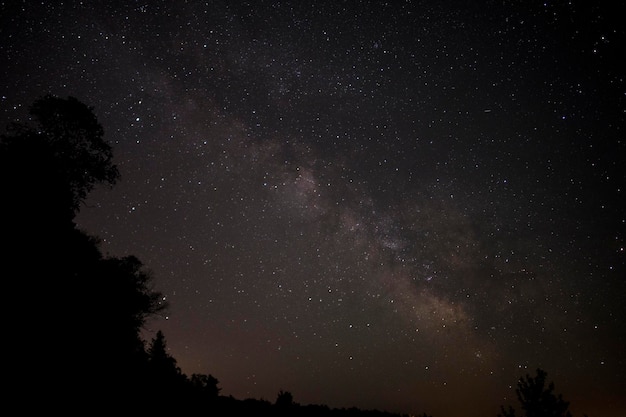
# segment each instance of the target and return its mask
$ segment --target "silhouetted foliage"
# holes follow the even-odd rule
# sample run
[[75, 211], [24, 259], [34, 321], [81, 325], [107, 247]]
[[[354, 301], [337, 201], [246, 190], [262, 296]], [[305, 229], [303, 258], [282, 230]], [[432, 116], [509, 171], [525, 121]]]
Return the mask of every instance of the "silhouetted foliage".
[[[36, 199], [40, 191], [45, 191], [41, 185], [54, 182], [54, 201], [62, 203], [74, 216], [92, 188], [99, 183], [114, 185], [119, 177], [118, 169], [112, 162], [112, 148], [103, 138], [105, 132], [91, 109], [72, 96], [65, 99], [47, 95], [34, 102], [29, 111], [36, 126], [14, 123], [8, 127], [8, 134], [2, 136], [3, 155], [10, 155], [11, 159], [2, 159], [3, 165], [12, 170], [12, 181], [24, 181], [21, 192], [30, 194]], [[28, 162], [22, 166], [17, 163]]]
[[[554, 394], [554, 383], [550, 382], [546, 387], [546, 379], [547, 373], [543, 370], [537, 369], [535, 378], [527, 374], [527, 375], [519, 380], [517, 385], [516, 394], [526, 417], [572, 417], [568, 410], [569, 406], [569, 402], [564, 401], [561, 394]], [[511, 406], [506, 407], [502, 406], [501, 409], [502, 413], [497, 416], [501, 417], [516, 417], [515, 409]]]
[[161, 293], [153, 289], [151, 285], [153, 279], [151, 273], [146, 270], [141, 262], [137, 257], [131, 255], [121, 258], [109, 258], [102, 260], [100, 268], [104, 281], [101, 285], [100, 295], [102, 304], [107, 303], [116, 308], [107, 308], [107, 320], [112, 327], [127, 329], [134, 334], [138, 333], [148, 318], [161, 312], [168, 307], [163, 301]]
[[219, 382], [215, 377], [209, 374], [209, 375], [195, 373], [191, 375], [190, 382], [194, 390], [199, 394], [204, 397], [209, 399], [213, 399], [217, 398], [221, 390], [218, 386]]
[[70, 401], [68, 395], [94, 401], [99, 398], [125, 398], [147, 379], [145, 348], [138, 332], [146, 319], [165, 308], [161, 295], [150, 286], [151, 276], [136, 257], [104, 258], [99, 250], [99, 240], [77, 229], [73, 220], [81, 204], [95, 185], [101, 183], [113, 185], [120, 175], [113, 164], [111, 147], [103, 140], [103, 130], [90, 108], [73, 98], [63, 99], [45, 95], [29, 109], [35, 126], [13, 123], [0, 138], [0, 220], [2, 224], [0, 262], [4, 288], [18, 308], [5, 328], [5, 335], [11, 343], [7, 352], [17, 366], [9, 368], [4, 375], [19, 395], [35, 374], [54, 380], [39, 395], [48, 401], [26, 402], [24, 412], [28, 414], [29, 408], [45, 403], [46, 411], [60, 409], [69, 412], [80, 407], [80, 402]]
[[288, 391], [286, 392], [282, 390], [280, 390], [277, 396], [276, 403], [275, 401], [276, 406], [281, 407], [288, 407], [294, 405], [293, 398], [292, 394]]
[[[90, 415], [94, 414], [183, 415], [203, 414], [215, 416], [252, 415], [395, 417], [400, 415], [375, 410], [331, 409], [324, 405], [298, 405], [290, 392], [280, 391], [274, 404], [268, 401], [220, 396], [219, 382], [213, 375], [195, 373], [189, 378], [180, 369], [175, 358], [168, 352], [165, 335], [159, 330], [147, 346], [140, 333], [149, 318], [162, 312], [167, 306], [161, 294], [152, 287], [153, 277], [138, 258], [131, 255], [119, 258], [102, 256], [99, 239], [77, 229], [74, 219], [86, 197], [96, 184], [114, 185], [120, 175], [112, 160], [112, 149], [104, 140], [104, 131], [90, 108], [72, 97], [63, 99], [48, 95], [36, 101], [30, 109], [33, 125], [14, 122], [0, 138], [0, 221], [2, 226], [0, 264], [5, 294], [9, 294], [14, 308], [11, 318], [4, 329], [8, 348], [3, 377], [6, 398], [19, 400], [20, 414], [31, 415], [61, 413], [65, 415]], [[44, 377], [45, 384], [34, 383]]]
[[161, 408], [173, 406], [181, 399], [187, 390], [187, 386], [188, 381], [186, 376], [177, 365], [177, 360], [167, 352], [167, 347], [164, 335], [160, 329], [152, 340], [147, 350], [148, 356], [148, 366], [150, 378], [150, 396], [159, 401]]
[[163, 375], [165, 379], [180, 375], [181, 373], [177, 365], [177, 361], [167, 352], [166, 342], [163, 333], [159, 330], [156, 335], [152, 340], [148, 349], [148, 359], [151, 366], [157, 375]]

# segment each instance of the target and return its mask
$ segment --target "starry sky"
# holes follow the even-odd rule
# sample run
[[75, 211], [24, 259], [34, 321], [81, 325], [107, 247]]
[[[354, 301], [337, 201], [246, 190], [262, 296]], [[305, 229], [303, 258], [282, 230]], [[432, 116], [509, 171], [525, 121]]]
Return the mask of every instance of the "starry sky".
[[93, 191], [77, 218], [78, 226], [102, 239], [102, 251], [109, 256], [136, 255], [154, 275], [154, 285], [171, 304], [166, 317], [153, 319], [146, 326], [147, 339], [161, 329], [182, 372], [213, 374], [226, 396], [274, 400], [280, 389], [292, 392], [295, 402], [450, 417], [495, 416], [501, 405], [518, 405], [514, 390], [518, 378], [542, 367], [577, 415], [616, 417], [626, 414], [626, 302], [624, 173], [625, 81], [623, 15], [615, 2], [553, 1], [250, 1], [145, 1], [0, 2], [0, 111], [4, 121], [27, 121], [27, 106], [46, 93], [75, 97], [95, 109], [122, 175], [118, 185]]

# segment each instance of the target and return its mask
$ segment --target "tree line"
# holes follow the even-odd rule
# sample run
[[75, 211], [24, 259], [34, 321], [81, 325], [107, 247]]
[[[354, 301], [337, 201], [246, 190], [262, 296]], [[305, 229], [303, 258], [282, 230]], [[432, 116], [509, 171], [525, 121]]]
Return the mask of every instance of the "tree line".
[[[30, 123], [11, 122], [0, 137], [0, 172], [1, 270], [6, 301], [4, 319], [5, 349], [4, 398], [24, 415], [61, 412], [67, 415], [99, 415], [109, 413], [152, 415], [252, 415], [400, 417], [396, 414], [376, 410], [332, 409], [324, 405], [301, 405], [295, 402], [290, 392], [279, 391], [274, 402], [252, 399], [241, 400], [220, 395], [219, 380], [210, 374], [184, 374], [167, 350], [165, 335], [159, 330], [150, 342], [142, 340], [141, 331], [147, 320], [164, 312], [168, 306], [160, 292], [154, 288], [153, 276], [136, 256], [110, 257], [101, 252], [99, 239], [78, 228], [74, 220], [95, 185], [114, 186], [120, 178], [111, 147], [104, 139], [104, 130], [91, 108], [73, 97], [63, 98], [45, 94], [29, 108]], [[571, 417], [567, 402], [554, 393], [554, 384], [546, 384], [546, 373], [539, 369], [535, 377], [527, 376], [519, 380], [517, 394], [525, 417]], [[517, 417], [516, 410], [503, 407], [499, 417]]]

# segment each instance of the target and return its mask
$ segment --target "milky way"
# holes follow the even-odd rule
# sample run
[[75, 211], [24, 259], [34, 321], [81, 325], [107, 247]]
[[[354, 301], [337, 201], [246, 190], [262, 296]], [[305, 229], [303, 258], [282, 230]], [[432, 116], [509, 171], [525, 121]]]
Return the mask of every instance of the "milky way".
[[146, 339], [161, 329], [182, 372], [214, 374], [226, 396], [274, 400], [280, 389], [291, 391], [296, 402], [447, 416], [495, 416], [501, 405], [516, 405], [516, 379], [542, 367], [578, 415], [616, 417], [626, 413], [625, 310], [624, 173], [624, 30], [614, 6], [586, 5], [582, 2], [481, 2], [154, 2], [85, 2], [81, 5], [26, 4], [1, 5], [2, 114], [5, 120], [25, 120], [27, 107], [44, 93], [75, 97], [93, 107], [111, 144], [122, 179], [113, 189], [94, 190], [78, 218], [79, 226], [102, 239], [102, 251], [113, 256], [135, 254], [154, 274], [155, 284], [171, 304], [166, 316], [147, 323]]

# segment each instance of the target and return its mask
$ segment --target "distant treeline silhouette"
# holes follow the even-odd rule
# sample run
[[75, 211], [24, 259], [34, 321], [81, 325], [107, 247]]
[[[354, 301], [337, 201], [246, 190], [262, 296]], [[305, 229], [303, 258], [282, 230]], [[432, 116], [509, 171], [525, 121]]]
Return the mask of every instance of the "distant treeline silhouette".
[[[2, 250], [1, 269], [5, 299], [4, 330], [5, 349], [4, 395], [6, 407], [21, 415], [39, 415], [57, 413], [68, 415], [114, 415], [317, 416], [362, 416], [391, 417], [400, 415], [376, 410], [332, 409], [324, 405], [299, 405], [289, 392], [280, 391], [275, 401], [236, 398], [220, 395], [219, 380], [210, 374], [184, 374], [167, 350], [165, 335], [160, 330], [149, 343], [142, 339], [141, 332], [147, 320], [163, 312], [168, 307], [159, 291], [154, 288], [152, 274], [136, 256], [105, 257], [100, 249], [100, 240], [77, 228], [75, 218], [90, 192], [97, 185], [114, 186], [120, 177], [110, 146], [104, 139], [104, 131], [90, 107], [73, 97], [63, 98], [47, 95], [34, 102], [30, 109], [30, 124], [11, 122], [0, 138], [0, 209]], [[554, 384], [545, 387], [545, 372], [538, 370], [537, 378], [527, 376], [518, 383], [518, 396], [526, 417], [569, 417], [568, 403], [553, 394]], [[515, 409], [502, 407], [502, 417], [515, 417]]]

